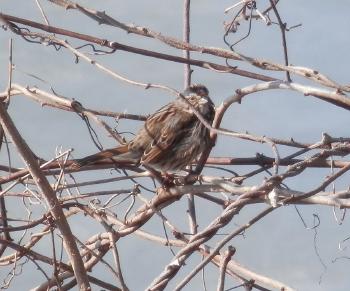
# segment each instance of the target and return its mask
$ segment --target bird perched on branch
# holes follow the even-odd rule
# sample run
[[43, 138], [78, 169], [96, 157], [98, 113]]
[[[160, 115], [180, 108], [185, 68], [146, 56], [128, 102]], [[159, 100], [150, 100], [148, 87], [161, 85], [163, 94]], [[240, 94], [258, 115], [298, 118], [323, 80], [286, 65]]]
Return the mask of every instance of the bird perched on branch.
[[215, 108], [213, 103], [209, 96], [208, 90], [205, 86], [198, 84], [193, 84], [186, 89], [183, 94], [184, 98], [180, 97], [169, 103], [148, 117], [143, 126], [136, 135], [129, 143], [94, 154], [74, 161], [72, 166], [75, 170], [85, 165], [89, 165], [106, 160], [111, 159], [117, 162], [120, 160], [128, 160], [145, 165], [163, 172], [182, 170], [195, 159], [208, 147], [210, 140], [210, 130], [197, 118], [191, 106], [211, 125], [215, 114]]

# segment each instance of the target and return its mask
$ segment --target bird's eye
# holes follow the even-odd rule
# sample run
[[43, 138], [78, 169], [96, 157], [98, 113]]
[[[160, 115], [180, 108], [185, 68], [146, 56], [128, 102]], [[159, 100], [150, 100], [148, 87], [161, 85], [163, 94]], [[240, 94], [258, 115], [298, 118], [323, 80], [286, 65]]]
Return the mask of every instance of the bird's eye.
[[199, 95], [202, 96], [206, 96], [207, 95], [207, 91], [205, 89], [201, 88], [199, 91]]

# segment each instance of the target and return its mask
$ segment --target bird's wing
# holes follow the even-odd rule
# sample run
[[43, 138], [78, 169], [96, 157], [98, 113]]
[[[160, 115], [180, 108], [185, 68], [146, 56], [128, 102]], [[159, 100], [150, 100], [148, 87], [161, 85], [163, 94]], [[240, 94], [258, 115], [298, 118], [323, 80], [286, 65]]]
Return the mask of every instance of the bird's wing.
[[144, 150], [144, 153], [141, 159], [141, 163], [156, 164], [172, 152], [171, 148], [181, 140], [188, 132], [196, 118], [194, 114], [184, 111], [180, 113], [177, 108], [174, 107], [169, 104], [158, 111], [150, 117], [148, 119], [145, 123], [143, 130], [151, 139], [148, 145]]
[[77, 169], [83, 166], [93, 164], [104, 160], [113, 158], [113, 157], [121, 155], [127, 153], [128, 149], [127, 145], [122, 145], [115, 148], [107, 149], [92, 155], [87, 156], [83, 158], [74, 160], [71, 166], [76, 169]]

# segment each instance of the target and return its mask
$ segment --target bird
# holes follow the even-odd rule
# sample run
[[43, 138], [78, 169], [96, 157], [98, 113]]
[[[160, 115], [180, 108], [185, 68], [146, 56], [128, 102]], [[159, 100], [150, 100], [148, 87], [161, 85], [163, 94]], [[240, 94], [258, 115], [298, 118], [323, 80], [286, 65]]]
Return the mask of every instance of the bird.
[[74, 170], [85, 166], [108, 160], [121, 161], [128, 160], [165, 173], [174, 172], [183, 170], [195, 160], [210, 144], [210, 130], [199, 120], [194, 111], [193, 108], [211, 125], [213, 121], [215, 113], [215, 106], [209, 95], [208, 89], [203, 84], [192, 84], [186, 88], [182, 95], [159, 109], [148, 117], [141, 128], [132, 140], [123, 145], [118, 146], [114, 148], [104, 150], [98, 153], [79, 159], [73, 160], [72, 166]]

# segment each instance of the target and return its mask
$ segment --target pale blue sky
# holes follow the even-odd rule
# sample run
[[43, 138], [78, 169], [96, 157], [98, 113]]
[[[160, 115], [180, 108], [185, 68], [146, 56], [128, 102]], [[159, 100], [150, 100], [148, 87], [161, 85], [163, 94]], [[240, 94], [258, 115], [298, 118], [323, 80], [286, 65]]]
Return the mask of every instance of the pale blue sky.
[[[349, 277], [345, 272], [350, 264], [349, 260], [340, 260], [334, 265], [331, 261], [337, 257], [350, 254], [338, 251], [338, 243], [349, 235], [349, 222], [338, 227], [331, 208], [312, 206], [299, 208], [308, 224], [312, 225], [313, 213], [317, 213], [321, 219], [317, 240], [318, 249], [327, 269], [320, 285], [318, 281], [324, 270], [313, 248], [314, 231], [305, 229], [293, 206], [278, 209], [248, 231], [245, 236], [234, 239], [231, 243], [237, 248], [236, 259], [245, 266], [303, 291], [349, 290]], [[14, 72], [14, 82], [24, 85], [36, 86], [49, 90], [48, 86], [21, 72], [28, 72], [44, 79], [55, 87], [56, 92], [70, 98], [74, 98], [91, 108], [147, 114], [174, 98], [164, 92], [152, 89], [146, 90], [114, 80], [109, 76], [85, 63], [74, 64], [74, 57], [64, 49], [56, 53], [53, 48], [28, 43], [10, 33], [0, 30], [0, 83], [4, 91], [7, 83], [7, 61], [9, 36], [14, 38], [14, 62], [19, 70]], [[317, 142], [321, 137], [322, 131], [337, 137], [348, 137], [350, 117], [347, 111], [308, 96], [286, 91], [270, 91], [246, 97], [241, 105], [235, 104], [225, 116], [223, 127], [233, 130], [288, 139], [292, 137], [296, 140], [306, 142]], [[350, 39], [348, 33], [350, 22], [348, 15], [350, 1], [341, 1], [337, 4], [331, 1], [281, 1], [279, 7], [280, 14], [290, 27], [301, 22], [302, 26], [287, 33], [290, 63], [295, 65], [308, 66], [325, 74], [340, 83], [349, 84]], [[21, 96], [16, 96], [11, 103], [10, 113], [32, 150], [47, 159], [52, 158], [57, 145], [75, 149], [74, 156], [79, 157], [96, 151], [84, 125], [74, 114], [41, 107]], [[120, 21], [149, 27], [166, 35], [182, 38], [182, 1], [167, 0], [119, 1], [106, 0], [102, 1], [78, 1], [83, 5], [94, 9], [103, 10]], [[110, 68], [134, 80], [161, 83], [181, 90], [183, 82], [183, 65], [116, 51], [114, 55], [103, 57], [94, 57]], [[126, 271], [126, 281], [132, 290], [143, 290], [171, 259], [171, 253], [166, 249], [161, 251], [153, 244], [134, 237], [127, 240], [121, 240], [121, 259]], [[73, 10], [66, 11], [45, 1], [41, 1], [52, 25], [147, 49], [180, 55], [179, 52], [154, 40], [127, 34], [123, 31], [97, 24]], [[193, 43], [208, 46], [225, 47], [223, 40], [223, 22], [234, 14], [224, 15], [223, 10], [237, 1], [219, 1], [197, 0], [192, 2], [192, 19], [191, 38]], [[235, 48], [243, 54], [283, 63], [280, 35], [278, 26], [268, 27], [254, 20], [251, 36]], [[218, 73], [194, 67], [193, 81], [206, 84], [215, 103], [219, 104], [238, 88], [259, 82], [238, 76]], [[246, 157], [261, 152], [272, 155], [269, 147], [226, 137], [220, 137], [212, 155]], [[1, 12], [43, 22], [34, 0], [2, 0], [0, 4]], [[298, 178], [287, 183], [292, 189], [304, 191], [312, 189], [329, 171], [307, 171]], [[185, 216], [186, 200], [182, 200], [163, 211], [181, 226], [188, 224]], [[197, 205], [202, 228], [219, 213], [220, 209], [210, 209], [206, 203], [199, 201]], [[240, 223], [245, 223], [262, 206], [250, 206], [223, 231], [231, 231]], [[103, 229], [98, 226], [93, 230], [81, 220], [72, 221], [73, 230], [85, 238]], [[43, 281], [43, 277], [33, 278], [31, 274], [24, 272], [23, 277], [14, 281], [11, 290], [17, 290], [24, 281], [31, 287]], [[216, 289], [217, 269], [209, 265], [206, 277], [209, 290]], [[137, 122], [121, 121], [119, 129], [134, 131], [141, 125]], [[143, 228], [153, 232], [161, 231], [161, 222], [155, 218]], [[105, 148], [116, 144], [102, 130], [97, 130]], [[187, 290], [202, 290], [201, 279], [196, 277]], [[193, 53], [193, 57], [224, 63], [224, 60]], [[349, 174], [337, 183], [338, 190], [345, 188], [349, 180]], [[186, 270], [190, 270], [201, 259], [197, 256], [188, 263]], [[250, 185], [261, 183], [265, 174], [246, 182]], [[240, 68], [268, 74], [244, 64], [238, 63]], [[19, 158], [13, 156], [14, 163], [19, 166], [23, 165]], [[246, 172], [243, 167], [232, 167], [241, 174]], [[239, 27], [243, 35], [247, 29], [247, 23]], [[1, 151], [1, 163], [6, 162], [5, 153]], [[13, 204], [9, 212], [12, 216], [16, 209]], [[102, 269], [96, 272], [103, 277], [105, 273]], [[227, 288], [234, 285], [234, 281], [229, 281]], [[282, 154], [291, 150], [280, 148]], [[83, 43], [76, 41], [71, 41], [77, 46]], [[183, 216], [178, 218], [180, 209]], [[282, 78], [283, 74], [273, 74]], [[175, 286], [171, 283], [168, 290]], [[184, 276], [184, 271], [177, 278]]]

